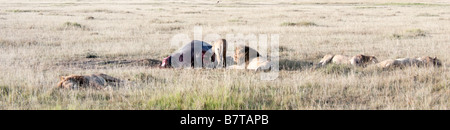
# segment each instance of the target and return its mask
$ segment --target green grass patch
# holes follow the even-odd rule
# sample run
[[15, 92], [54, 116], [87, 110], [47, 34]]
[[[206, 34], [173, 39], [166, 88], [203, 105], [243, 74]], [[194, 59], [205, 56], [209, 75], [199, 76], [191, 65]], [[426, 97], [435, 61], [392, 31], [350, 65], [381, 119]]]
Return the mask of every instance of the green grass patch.
[[10, 88], [7, 86], [0, 86], [0, 96], [5, 96], [9, 95], [10, 91], [11, 93], [11, 88]]
[[[149, 101], [148, 104], [152, 109], [178, 110], [194, 109], [209, 110], [234, 109], [237, 109], [244, 105], [243, 100], [238, 97], [228, 96], [221, 94], [201, 93], [185, 92], [176, 92], [176, 93], [165, 95]], [[224, 93], [228, 90], [220, 90]]]
[[396, 39], [414, 38], [416, 38], [424, 37], [428, 36], [428, 33], [426, 31], [419, 29], [408, 29], [410, 30], [406, 30], [403, 32], [399, 33], [395, 33], [391, 35], [391, 38]]
[[228, 20], [228, 22], [246, 22], [246, 21], [238, 19], [231, 19], [233, 20]]
[[322, 71], [327, 74], [349, 74], [347, 73], [351, 72], [352, 68], [351, 66], [342, 64], [330, 64], [325, 67], [323, 69], [322, 67]]
[[403, 6], [449, 6], [446, 4], [437, 4], [421, 3], [382, 3], [380, 4], [376, 4], [379, 5], [388, 5]]
[[80, 28], [83, 26], [81, 24], [74, 22], [75, 23], [67, 22], [63, 24], [68, 27], [75, 27]]
[[246, 24], [248, 21], [240, 19], [232, 19], [230, 20], [227, 21], [231, 23]]
[[300, 70], [314, 66], [312, 62], [303, 61], [299, 60], [295, 60], [281, 59], [279, 62], [279, 66], [281, 70]]
[[[252, 87], [250, 88], [247, 86], [243, 86], [237, 84], [230, 86], [218, 86], [213, 89], [209, 90], [201, 90], [200, 92], [197, 90], [187, 90], [165, 94], [160, 95], [155, 97], [154, 99], [150, 99], [145, 106], [148, 106], [148, 109], [180, 110], [192, 109], [209, 110], [233, 110], [250, 109], [254, 110], [267, 109], [293, 109], [290, 107], [283, 106], [281, 102], [276, 102], [275, 99], [278, 96], [274, 96], [280, 91], [280, 88], [271, 86], [258, 86], [257, 89]], [[294, 91], [282, 91], [283, 92], [291, 95], [295, 93]]]
[[96, 10], [92, 10], [92, 12], [103, 13], [114, 13], [114, 11], [106, 9], [94, 9]]
[[159, 82], [165, 83], [166, 81], [166, 80], [158, 78], [154, 76], [149, 73], [137, 73], [139, 74], [135, 74], [132, 79], [129, 80], [134, 81], [141, 82], [145, 83], [158, 81]]
[[357, 9], [374, 9], [379, 7], [369, 6], [360, 6], [358, 7], [354, 7]]
[[424, 17], [438, 17], [439, 15], [432, 14], [426, 13], [420, 13], [422, 14], [418, 14], [417, 16]]
[[7, 12], [19, 13], [23, 13], [34, 12], [42, 12], [39, 10], [24, 10], [16, 9], [14, 10], [7, 10]]
[[414, 36], [426, 36], [426, 32], [424, 30], [418, 29], [408, 29], [410, 30], [406, 30], [406, 32], [412, 34]]
[[63, 28], [64, 30], [71, 29], [77, 29], [86, 30], [90, 30], [89, 28], [85, 26], [80, 24], [81, 23], [73, 22], [66, 22], [63, 24]]
[[201, 14], [201, 12], [199, 11], [187, 11], [182, 13], [186, 14]]
[[282, 26], [317, 26], [317, 24], [313, 22], [310, 22], [304, 21], [302, 22], [295, 22], [297, 23], [291, 22], [285, 22], [280, 25]]
[[97, 53], [91, 50], [87, 50], [85, 53], [85, 58], [98, 58], [99, 57]]

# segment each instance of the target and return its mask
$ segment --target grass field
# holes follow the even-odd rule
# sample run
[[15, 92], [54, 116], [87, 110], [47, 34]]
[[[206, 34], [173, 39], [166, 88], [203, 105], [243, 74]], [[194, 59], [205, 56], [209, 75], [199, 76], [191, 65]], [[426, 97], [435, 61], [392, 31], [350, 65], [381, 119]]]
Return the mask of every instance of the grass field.
[[[450, 109], [450, 52], [450, 1], [436, 0], [362, 1], [331, 1], [327, 0], [315, 1], [222, 0], [219, 4], [212, 0], [178, 1], [163, 0], [151, 1], [142, 1], [44, 0], [38, 1], [18, 0], [12, 1], [0, 0], [0, 109], [215, 109], [335, 109]], [[259, 80], [260, 73], [242, 70], [228, 70], [160, 69], [153, 67], [152, 59], [161, 60], [179, 47], [169, 45], [171, 37], [179, 33], [192, 34], [194, 26], [202, 26], [203, 34], [216, 33], [225, 37], [226, 34], [279, 34], [280, 56], [280, 70], [278, 79], [270, 81]], [[405, 57], [436, 56], [444, 63], [442, 68], [422, 68], [412, 67], [403, 69], [381, 70], [374, 68], [355, 68], [350, 66], [332, 65], [317, 69], [312, 69], [312, 63], [317, 63], [324, 54], [338, 54], [353, 55], [360, 54], [375, 55], [380, 60]], [[111, 90], [60, 90], [55, 88], [60, 76], [72, 74], [90, 74], [93, 73], [104, 73], [118, 78], [130, 80], [130, 84]]]

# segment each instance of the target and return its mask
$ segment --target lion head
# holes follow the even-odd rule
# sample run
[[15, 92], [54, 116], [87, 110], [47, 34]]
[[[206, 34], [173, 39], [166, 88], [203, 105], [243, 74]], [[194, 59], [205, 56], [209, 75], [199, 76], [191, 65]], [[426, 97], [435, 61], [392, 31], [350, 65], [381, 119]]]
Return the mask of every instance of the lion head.
[[249, 61], [253, 59], [253, 58], [260, 57], [260, 56], [259, 52], [254, 49], [249, 47], [249, 46], [240, 45], [235, 48], [235, 50], [234, 61], [239, 65], [243, 64], [244, 62], [247, 66], [249, 62]]
[[441, 61], [435, 57], [433, 57], [425, 56], [421, 58], [425, 65], [430, 66], [432, 66], [441, 67], [442, 65]]
[[374, 56], [368, 56], [360, 54], [357, 55], [353, 57], [352, 56], [351, 63], [352, 65], [361, 66], [367, 66], [369, 64], [374, 64], [378, 63], [378, 61], [376, 57]]
[[72, 76], [65, 76], [67, 77], [62, 76], [60, 77], [60, 81], [57, 85], [57, 88], [74, 89], [76, 89], [87, 83], [84, 82], [86, 82], [84, 77], [82, 76], [70, 75]]

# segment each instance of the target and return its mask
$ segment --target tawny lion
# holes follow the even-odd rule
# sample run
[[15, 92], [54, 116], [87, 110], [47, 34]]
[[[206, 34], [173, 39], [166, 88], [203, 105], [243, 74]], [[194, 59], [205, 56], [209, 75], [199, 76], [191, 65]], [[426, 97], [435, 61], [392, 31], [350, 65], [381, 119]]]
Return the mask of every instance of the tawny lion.
[[235, 53], [234, 58], [233, 56], [235, 62], [239, 65], [245, 64], [246, 66], [244, 67], [248, 68], [246, 67], [248, 66], [250, 61], [255, 58], [260, 56], [259, 52], [255, 50], [254, 49], [247, 46], [240, 45], [235, 48]]
[[123, 81], [120, 81], [122, 80], [110, 76], [105, 74], [99, 73], [101, 74], [81, 75], [80, 75], [61, 76], [60, 80], [62, 80], [57, 84], [57, 88], [73, 89], [77, 89], [82, 88], [80, 89], [92, 88], [100, 90], [104, 89], [108, 86], [116, 86]]
[[230, 67], [233, 68], [244, 68], [252, 70], [270, 70], [272, 65], [273, 65], [272, 62], [262, 57], [261, 56], [259, 52], [254, 49], [247, 46], [240, 45], [242, 46], [237, 46], [235, 50], [234, 60], [237, 65]]
[[227, 57], [226, 53], [227, 49], [227, 43], [225, 39], [220, 39], [216, 41], [215, 41], [212, 46], [213, 50], [213, 52], [215, 55], [215, 59], [217, 62], [217, 66], [222, 67], [224, 67], [224, 69], [227, 65]]
[[438, 58], [436, 57], [433, 58], [428, 56], [422, 56], [424, 57], [414, 58], [402, 58], [393, 60], [391, 59], [383, 61], [377, 64], [378, 67], [385, 68], [394, 68], [398, 67], [401, 68], [409, 66], [415, 66], [419, 67], [424, 66], [433, 66], [438, 67], [442, 66], [442, 64]]
[[368, 56], [360, 54], [357, 55], [352, 57], [344, 55], [332, 55], [328, 54], [323, 57], [318, 64], [319, 66], [323, 66], [329, 64], [329, 63], [342, 64], [350, 64], [354, 66], [360, 66], [364, 67], [371, 63], [378, 63], [378, 61], [376, 57], [374, 56]]

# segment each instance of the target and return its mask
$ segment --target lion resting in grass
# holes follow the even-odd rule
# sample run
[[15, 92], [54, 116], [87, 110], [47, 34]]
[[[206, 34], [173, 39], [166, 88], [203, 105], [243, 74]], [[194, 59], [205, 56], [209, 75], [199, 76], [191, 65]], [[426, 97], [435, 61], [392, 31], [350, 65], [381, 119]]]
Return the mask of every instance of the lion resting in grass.
[[419, 67], [424, 66], [433, 66], [438, 67], [442, 66], [442, 65], [439, 59], [436, 57], [433, 58], [428, 56], [423, 56], [425, 57], [413, 58], [402, 58], [393, 60], [391, 59], [383, 61], [377, 64], [377, 66], [385, 69], [386, 68], [397, 68], [397, 67], [401, 68], [409, 66], [415, 66]]
[[265, 58], [261, 57], [260, 53], [254, 49], [247, 46], [240, 45], [242, 46], [237, 46], [235, 50], [234, 61], [237, 65], [230, 66], [229, 68], [239, 68], [244, 69], [242, 68], [259, 71], [260, 70], [270, 70], [273, 63]]
[[273, 64], [268, 60], [264, 58], [260, 57], [255, 57], [257, 58], [254, 58], [248, 63], [246, 68], [252, 70], [260, 71], [261, 70], [269, 70], [273, 69], [271, 68]]
[[239, 65], [240, 65], [245, 63], [246, 67], [248, 67], [247, 66], [251, 60], [257, 57], [261, 57], [260, 56], [259, 52], [258, 52], [252, 48], [251, 48], [247, 46], [239, 45], [241, 46], [237, 46], [235, 49], [234, 61]]
[[80, 75], [61, 76], [60, 80], [62, 80], [57, 84], [57, 88], [74, 89], [82, 89], [91, 88], [100, 90], [104, 89], [109, 86], [115, 86], [119, 85], [122, 81], [119, 79], [110, 76], [105, 74], [99, 73], [101, 74], [81, 75]]
[[357, 55], [352, 57], [344, 55], [332, 55], [328, 54], [323, 57], [318, 64], [319, 66], [323, 66], [329, 64], [329, 63], [342, 64], [350, 64], [354, 66], [360, 66], [364, 67], [371, 63], [378, 63], [378, 61], [376, 57], [374, 56], [368, 56], [360, 54]]

